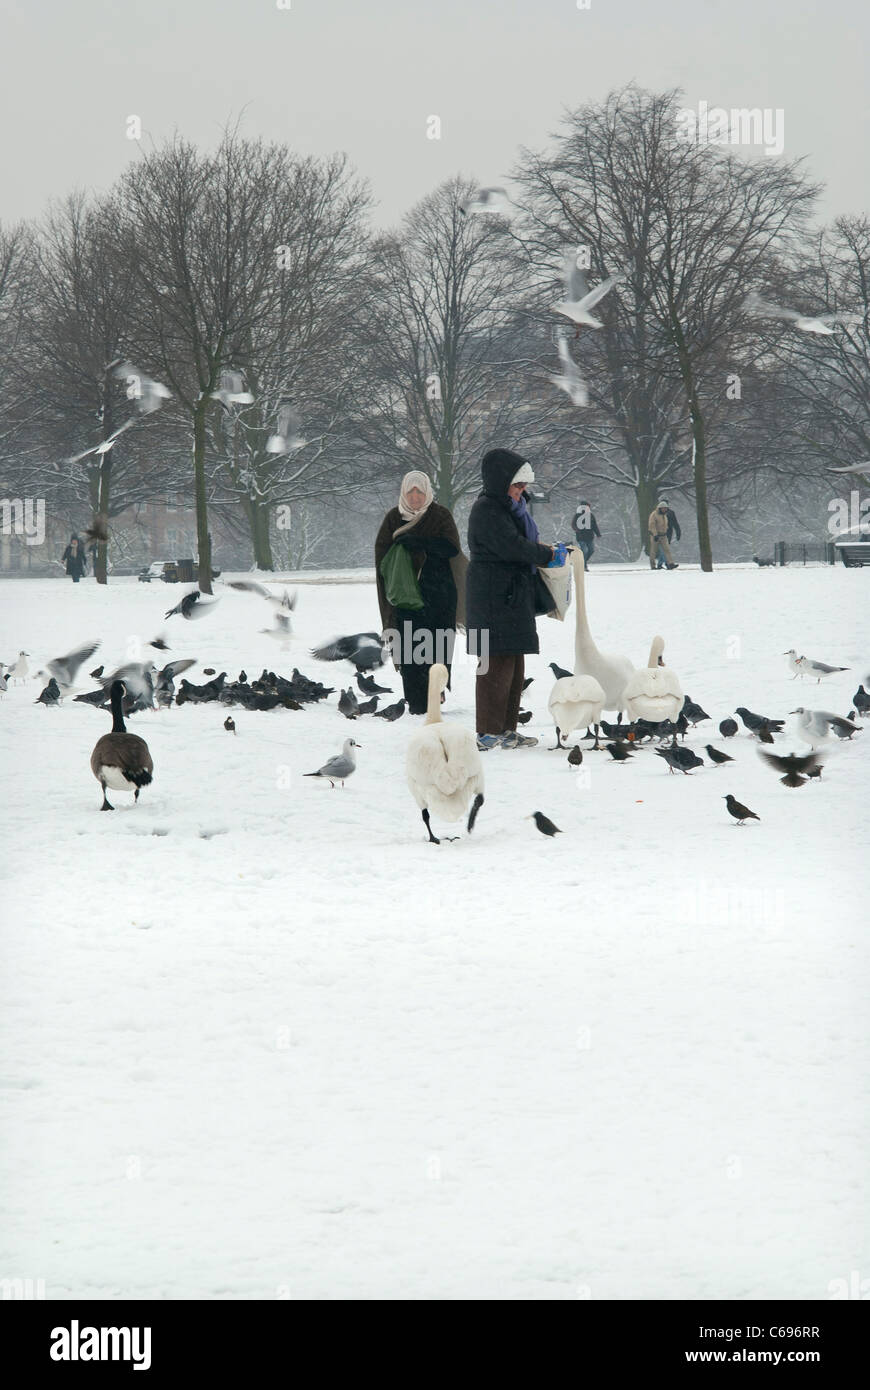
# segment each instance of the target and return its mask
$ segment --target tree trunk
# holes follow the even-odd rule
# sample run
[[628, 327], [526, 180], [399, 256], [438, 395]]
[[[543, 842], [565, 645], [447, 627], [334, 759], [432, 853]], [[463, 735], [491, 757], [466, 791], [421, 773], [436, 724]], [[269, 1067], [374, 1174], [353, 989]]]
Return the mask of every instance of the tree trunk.
[[[110, 499], [112, 462], [110, 454], [104, 457], [100, 471], [97, 514], [108, 519]], [[107, 564], [108, 542], [100, 540], [97, 546], [94, 567], [94, 574], [97, 584], [106, 585], [108, 581]]]
[[706, 468], [706, 442], [703, 414], [697, 393], [691, 359], [675, 307], [672, 302], [668, 307], [673, 339], [677, 350], [679, 365], [690, 413], [693, 443], [693, 467], [696, 498], [696, 511], [701, 569], [705, 572], [713, 572], [713, 561], [709, 527]]
[[246, 503], [250, 525], [255, 563], [258, 569], [272, 571], [274, 566], [270, 535], [270, 524], [271, 510], [269, 505], [251, 500]]
[[206, 594], [212, 594], [211, 540], [209, 535], [205, 468], [206, 446], [205, 414], [207, 399], [204, 395], [197, 403], [194, 414], [194, 471], [198, 558], [198, 580], [200, 591]]

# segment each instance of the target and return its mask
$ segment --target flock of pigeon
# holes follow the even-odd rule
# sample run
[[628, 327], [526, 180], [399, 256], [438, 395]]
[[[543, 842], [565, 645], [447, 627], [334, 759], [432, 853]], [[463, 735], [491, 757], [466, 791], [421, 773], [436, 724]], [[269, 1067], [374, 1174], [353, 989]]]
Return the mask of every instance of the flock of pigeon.
[[[97, 688], [71, 696], [77, 702], [112, 711], [112, 731], [99, 739], [91, 754], [91, 768], [103, 791], [102, 810], [112, 810], [106, 790], [133, 792], [134, 802], [153, 777], [153, 761], [145, 739], [126, 730], [126, 716], [188, 704], [216, 704], [258, 711], [297, 709], [329, 699], [337, 690], [294, 669], [288, 677], [267, 669], [251, 680], [243, 668], [234, 681], [206, 666], [207, 681], [197, 685], [182, 676], [196, 661], [185, 657], [158, 666], [154, 660], [129, 661], [107, 673], [102, 665], [89, 672]], [[437, 843], [428, 818], [433, 808], [449, 821], [461, 818], [470, 808], [469, 831], [483, 801], [483, 770], [478, 742], [471, 732], [441, 718], [447, 669], [432, 667], [427, 718], [408, 746], [407, 782], [420, 807], [431, 843]], [[711, 716], [687, 694], [671, 707], [677, 718], [651, 720], [640, 717], [612, 723], [599, 717], [584, 735], [593, 741], [587, 752], [606, 751], [613, 761], [624, 765], [650, 746], [672, 774], [690, 775], [706, 761], [685, 742], [686, 734]], [[870, 711], [870, 695], [861, 682], [846, 718], [828, 710], [796, 707], [798, 735], [811, 749], [805, 754], [778, 752], [759, 746], [759, 755], [787, 787], [796, 788], [822, 776], [825, 746], [833, 740], [851, 741]], [[372, 674], [385, 664], [387, 653], [377, 632], [342, 636], [310, 652], [319, 661], [352, 665], [359, 696], [351, 684], [339, 691], [337, 711], [350, 721], [369, 716], [395, 723], [407, 710], [404, 698], [379, 708], [380, 698], [393, 692]], [[48, 663], [35, 674], [46, 681], [36, 702], [51, 708], [72, 694], [81, 667], [96, 653], [100, 642], [89, 642]], [[308, 775], [342, 787], [356, 770], [357, 738], [345, 739], [342, 750]], [[786, 721], [739, 706], [734, 712], [759, 745], [774, 745]], [[784, 653], [793, 679], [830, 680], [848, 670], [790, 651]], [[280, 599], [253, 581], [230, 581], [230, 587], [262, 597], [288, 622], [296, 600], [285, 592]], [[0, 692], [29, 678], [28, 653], [21, 651], [15, 664], [0, 664]], [[196, 590], [167, 613], [192, 620], [216, 605], [217, 599], [199, 607]], [[729, 793], [725, 807], [738, 825], [761, 818]], [[733, 756], [708, 742], [704, 750], [713, 767], [736, 762]], [[542, 811], [532, 816], [539, 831], [549, 837], [562, 832]], [[730, 715], [717, 725], [723, 742], [735, 737], [740, 727]], [[568, 750], [568, 765], [582, 766], [584, 751], [577, 743]], [[557, 685], [576, 678], [555, 663], [549, 663]], [[662, 669], [660, 647], [655, 644], [650, 672]], [[160, 653], [169, 649], [162, 635], [148, 644]], [[223, 727], [235, 736], [236, 723], [228, 712]], [[532, 718], [532, 711], [521, 711], [522, 722]], [[564, 749], [559, 728], [555, 748]]]

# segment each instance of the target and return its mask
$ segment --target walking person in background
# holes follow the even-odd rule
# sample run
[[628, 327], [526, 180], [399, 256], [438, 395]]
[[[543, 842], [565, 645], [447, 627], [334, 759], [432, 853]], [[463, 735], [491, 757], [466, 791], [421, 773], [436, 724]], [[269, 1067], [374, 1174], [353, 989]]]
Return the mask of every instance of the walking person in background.
[[84, 548], [78, 536], [73, 534], [68, 545], [61, 558], [61, 563], [65, 565], [67, 574], [76, 584], [86, 572], [86, 557]]
[[[651, 513], [648, 521], [649, 543], [649, 557], [651, 570], [665, 566], [670, 570], [677, 568], [678, 564], [673, 559], [669, 544], [669, 538], [676, 527], [676, 535], [679, 539], [680, 533], [676, 518], [669, 508], [667, 500], [663, 499]], [[660, 564], [656, 563], [656, 551], [660, 553]], [[669, 522], [668, 516], [673, 517], [673, 521]]]
[[572, 525], [578, 545], [584, 556], [585, 565], [588, 569], [594, 548], [595, 538], [600, 538], [601, 534], [595, 517], [588, 501], [581, 501], [574, 516]]
[[[415, 470], [407, 473], [402, 479], [398, 504], [385, 515], [374, 544], [378, 600], [383, 630], [392, 629], [400, 633], [400, 651], [393, 654], [403, 685], [410, 714], [426, 714], [429, 670], [436, 661], [446, 665], [449, 674], [456, 624], [464, 625], [465, 558], [454, 518], [448, 509], [435, 502], [431, 481], [425, 473]], [[395, 608], [389, 601], [379, 565], [393, 544], [402, 544], [409, 552], [423, 604], [422, 609]], [[419, 659], [425, 647], [430, 661]], [[416, 647], [417, 659], [412, 659]]]
[[554, 559], [554, 547], [539, 543], [538, 530], [524, 499], [525, 486], [535, 481], [529, 462], [507, 449], [493, 449], [483, 457], [481, 467], [483, 489], [472, 507], [468, 527], [469, 564], [467, 588], [468, 650], [479, 655], [476, 683], [476, 723], [479, 747], [483, 750], [499, 746], [512, 749], [535, 746], [539, 740], [516, 733], [524, 675], [524, 654], [539, 652], [535, 615], [550, 611], [555, 603], [536, 570]]

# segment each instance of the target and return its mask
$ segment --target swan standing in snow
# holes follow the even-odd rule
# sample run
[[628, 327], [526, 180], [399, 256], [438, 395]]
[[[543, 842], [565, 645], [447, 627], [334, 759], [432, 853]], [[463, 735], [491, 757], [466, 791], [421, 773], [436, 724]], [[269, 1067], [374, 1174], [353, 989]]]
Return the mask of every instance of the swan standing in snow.
[[647, 667], [633, 671], [625, 686], [623, 696], [626, 710], [631, 720], [644, 719], [650, 722], [659, 722], [666, 719], [676, 722], [683, 707], [683, 695], [678, 678], [671, 668], [664, 665], [661, 659], [665, 643], [661, 636], [655, 636], [652, 642]]
[[621, 714], [624, 709], [623, 694], [627, 682], [635, 668], [628, 658], [600, 652], [592, 637], [588, 623], [585, 598], [585, 564], [582, 551], [578, 547], [572, 551], [572, 562], [575, 580], [577, 611], [576, 620], [574, 677], [585, 675], [595, 677], [604, 692], [603, 709]]
[[430, 812], [451, 823], [460, 819], [471, 805], [467, 823], [468, 833], [472, 831], [477, 814], [483, 802], [484, 780], [482, 764], [475, 734], [461, 726], [445, 723], [441, 716], [441, 693], [447, 685], [448, 673], [444, 664], [433, 664], [429, 673], [426, 722], [409, 740], [406, 757], [406, 774], [409, 787], [421, 811], [431, 844], [441, 842], [433, 835], [430, 823]]
[[[595, 727], [595, 749], [599, 749], [598, 736], [600, 719], [604, 705], [605, 693], [598, 679], [593, 675], [583, 673], [578, 666], [576, 674], [557, 674], [562, 670], [554, 662], [550, 664], [556, 678], [548, 700], [548, 708], [555, 724], [557, 742], [552, 751], [564, 747], [563, 738], [578, 728]], [[575, 656], [585, 630], [588, 635], [588, 628], [585, 624], [585, 608], [581, 598], [582, 577], [578, 577], [575, 628]], [[582, 552], [576, 551], [579, 555], [582, 563]]]

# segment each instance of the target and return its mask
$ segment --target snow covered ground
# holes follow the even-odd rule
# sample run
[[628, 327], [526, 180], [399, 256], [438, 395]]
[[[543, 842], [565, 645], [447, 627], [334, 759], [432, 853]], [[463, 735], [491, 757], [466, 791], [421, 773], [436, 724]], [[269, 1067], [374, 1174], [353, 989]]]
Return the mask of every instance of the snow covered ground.
[[[827, 1298], [829, 1282], [869, 1267], [861, 1232], [868, 1145], [866, 809], [870, 732], [834, 749], [821, 782], [790, 791], [761, 762], [745, 733], [727, 744], [737, 763], [676, 777], [647, 749], [626, 766], [589, 752], [579, 774], [547, 746], [548, 661], [572, 665], [572, 612], [566, 625], [541, 620], [542, 655], [528, 659], [536, 750], [486, 753], [487, 798], [472, 838], [431, 847], [403, 779], [404, 746], [418, 720], [345, 722], [331, 700], [303, 712], [235, 713], [237, 737], [223, 730], [223, 706], [189, 706], [133, 718], [155, 757], [155, 784], [105, 816], [87, 760], [108, 716], [69, 700], [55, 711], [33, 704], [42, 682], [13, 687], [0, 704], [4, 823], [2, 903], [2, 1278], [44, 1278], [48, 1298]], [[590, 623], [600, 646], [644, 664], [653, 634], [666, 637], [665, 659], [713, 718], [689, 740], [699, 752], [738, 703], [780, 717], [800, 703], [844, 713], [870, 662], [868, 575], [840, 568], [660, 572], [594, 566], [587, 583]], [[162, 616], [181, 594], [177, 586], [5, 579], [0, 584], [0, 656], [30, 651], [32, 668], [91, 637], [103, 639], [93, 663], [118, 664], [163, 628], [177, 656], [230, 672], [292, 669], [347, 686], [351, 668], [322, 666], [306, 653], [315, 642], [378, 625], [370, 583], [301, 587], [292, 650], [284, 655], [258, 629], [272, 621], [263, 601], [216, 586], [221, 606], [198, 624]], [[362, 745], [358, 771], [343, 791], [304, 778], [353, 733]], [[823, 687], [791, 679], [782, 652], [790, 647], [852, 670]], [[473, 670], [459, 664], [447, 716], [473, 727]], [[720, 798], [730, 790], [762, 817], [737, 829]], [[525, 817], [540, 808], [565, 832], [547, 841]]]

